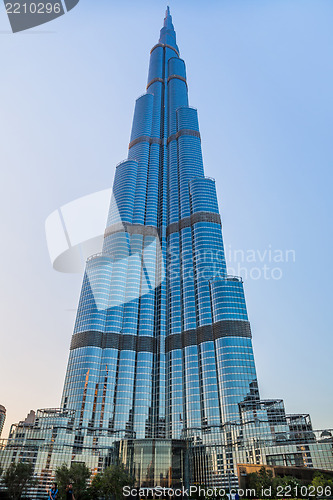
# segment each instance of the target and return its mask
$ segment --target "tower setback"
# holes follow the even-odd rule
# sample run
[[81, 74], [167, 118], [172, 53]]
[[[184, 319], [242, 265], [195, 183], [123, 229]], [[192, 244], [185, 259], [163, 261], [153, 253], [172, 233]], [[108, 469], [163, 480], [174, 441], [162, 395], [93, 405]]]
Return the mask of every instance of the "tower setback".
[[197, 110], [189, 106], [185, 64], [180, 57], [170, 13], [168, 9], [159, 41], [151, 50], [147, 92], [136, 101], [128, 158], [117, 166], [113, 188], [113, 194], [102, 253], [91, 257], [87, 263], [72, 342], [62, 402], [62, 407], [76, 409], [76, 426], [88, 429], [97, 427], [142, 439], [164, 437], [180, 439], [191, 429], [221, 425], [231, 422], [240, 422], [239, 402], [259, 400], [250, 329], [241, 278], [229, 277], [226, 270], [220, 217], [214, 180], [204, 176]]
[[35, 499], [42, 495], [43, 484], [52, 478], [56, 467], [62, 463], [85, 462], [95, 473], [117, 460], [126, 464], [140, 486], [171, 486], [197, 484], [226, 487], [237, 486], [242, 469], [250, 464], [301, 467], [333, 470], [332, 431], [313, 431], [309, 415], [287, 415], [282, 400], [261, 400], [259, 391], [242, 278], [228, 275], [224, 252], [221, 219], [214, 180], [205, 176], [197, 111], [189, 106], [185, 64], [180, 55], [170, 12], [168, 7], [158, 43], [151, 50], [146, 92], [136, 102], [127, 159], [117, 166], [102, 252], [87, 259], [60, 409], [38, 410], [33, 422], [22, 422], [12, 428], [9, 440], [0, 450], [0, 464], [5, 466], [23, 456], [31, 458], [41, 486], [34, 490]]

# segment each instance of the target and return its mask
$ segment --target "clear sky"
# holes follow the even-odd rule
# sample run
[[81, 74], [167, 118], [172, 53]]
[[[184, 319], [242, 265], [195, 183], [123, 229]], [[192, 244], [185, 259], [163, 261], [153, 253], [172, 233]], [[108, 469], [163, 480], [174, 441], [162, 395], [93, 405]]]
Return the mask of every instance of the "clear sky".
[[[224, 241], [231, 268], [248, 276], [245, 286], [262, 398], [284, 398], [288, 412], [311, 412], [314, 428], [333, 427], [332, 370], [332, 173], [333, 3], [328, 0], [180, 0], [169, 0], [182, 57], [186, 60], [191, 105], [198, 107], [206, 174], [216, 179], [223, 224]], [[111, 187], [116, 163], [126, 158], [135, 99], [145, 91], [150, 48], [157, 42], [166, 4], [163, 0], [130, 1], [82, 0], [74, 10], [53, 22], [26, 33], [11, 34], [3, 3], [0, 10], [1, 72], [0, 86], [1, 246], [1, 300], [0, 403], [7, 407], [7, 422], [2, 438], [7, 436], [10, 424], [24, 418], [29, 410], [59, 405], [82, 276], [57, 273], [50, 266], [43, 224], [50, 213], [76, 198]], [[290, 250], [288, 262], [273, 263], [268, 250], [275, 252]], [[246, 258], [250, 249], [256, 253], [255, 262], [247, 262]], [[264, 277], [262, 269], [264, 265], [270, 268]]]

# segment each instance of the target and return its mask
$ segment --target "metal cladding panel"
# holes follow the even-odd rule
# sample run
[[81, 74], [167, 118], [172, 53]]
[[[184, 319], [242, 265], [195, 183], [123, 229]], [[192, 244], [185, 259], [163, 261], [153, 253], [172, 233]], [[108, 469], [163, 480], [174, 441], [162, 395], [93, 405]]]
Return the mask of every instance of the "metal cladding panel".
[[194, 130], [199, 132], [198, 114], [196, 109], [191, 107], [181, 107], [179, 108], [178, 108], [176, 113], [177, 117], [177, 122], [178, 130], [187, 129], [189, 129]]
[[163, 115], [162, 105], [165, 89], [164, 83], [159, 81], [152, 84], [149, 88], [149, 92], [154, 95], [154, 103], [152, 119], [152, 125], [151, 134], [154, 139], [156, 137], [160, 139], [160, 144], [163, 145], [163, 140], [160, 138]]
[[138, 162], [135, 160], [127, 160], [119, 164], [116, 169], [113, 187], [113, 194], [111, 201], [107, 223], [107, 227], [115, 223], [122, 222], [132, 222], [135, 196], [138, 172]]
[[163, 79], [163, 68], [164, 56], [163, 52], [164, 50], [162, 46], [158, 46], [151, 54], [150, 59], [148, 79], [147, 83], [151, 82], [154, 78], [159, 78]]
[[132, 131], [130, 140], [132, 141], [136, 139], [141, 136], [145, 135], [150, 136], [151, 132], [152, 122], [152, 115], [154, 102], [154, 98], [152, 94], [148, 93], [138, 98], [136, 102], [133, 121]]
[[168, 74], [167, 82], [168, 96], [168, 136], [174, 134], [178, 131], [177, 124], [177, 117], [176, 112], [179, 107], [188, 106], [188, 94], [186, 80], [186, 73], [184, 61], [178, 58], [172, 57], [168, 62], [167, 74]]
[[241, 280], [223, 279], [217, 279], [211, 282], [211, 289], [212, 303], [214, 322], [229, 320], [233, 320], [248, 321], [247, 311], [243, 284]]
[[198, 178], [190, 180], [190, 185], [191, 207], [192, 213], [199, 212], [208, 212], [219, 213], [215, 182], [213, 179], [205, 178]]
[[182, 59], [175, 57], [173, 57], [169, 59], [168, 66], [168, 78], [170, 78], [170, 76], [179, 76], [182, 78], [186, 79], [186, 70], [185, 63]]
[[158, 198], [159, 192], [159, 182], [160, 160], [160, 146], [156, 144], [151, 144], [150, 149], [149, 166], [147, 184], [148, 182], [147, 192], [146, 209], [145, 220], [145, 224], [155, 226], [157, 227], [158, 223], [158, 206], [159, 202]]
[[177, 142], [173, 140], [168, 146], [168, 169], [169, 173], [168, 180], [168, 224], [174, 223], [178, 224], [180, 218], [179, 197], [179, 182], [178, 159], [178, 153]]
[[133, 223], [143, 224], [145, 223], [145, 219], [147, 196], [148, 181], [149, 163], [149, 157], [150, 149], [149, 144], [143, 143], [135, 147], [141, 150], [138, 156], [138, 169], [136, 189], [134, 205], [133, 216]]
[[189, 190], [189, 183], [192, 179], [200, 176], [204, 176], [200, 139], [196, 137], [183, 135], [178, 140], [179, 170], [180, 184], [179, 188], [180, 194], [181, 218], [190, 216], [191, 212]]

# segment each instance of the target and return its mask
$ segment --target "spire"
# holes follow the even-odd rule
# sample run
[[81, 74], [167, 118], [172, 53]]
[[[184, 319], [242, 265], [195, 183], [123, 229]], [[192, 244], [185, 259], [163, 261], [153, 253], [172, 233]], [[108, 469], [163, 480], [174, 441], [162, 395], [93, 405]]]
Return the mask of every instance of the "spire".
[[178, 48], [176, 42], [176, 35], [172, 21], [172, 17], [170, 13], [170, 9], [168, 5], [167, 7], [164, 20], [164, 25], [162, 29], [161, 28], [159, 43], [167, 44], [172, 46], [176, 48], [178, 51]]
[[174, 29], [172, 23], [172, 18], [170, 13], [170, 9], [168, 5], [167, 7], [164, 20], [164, 27], [172, 27], [170, 28]]

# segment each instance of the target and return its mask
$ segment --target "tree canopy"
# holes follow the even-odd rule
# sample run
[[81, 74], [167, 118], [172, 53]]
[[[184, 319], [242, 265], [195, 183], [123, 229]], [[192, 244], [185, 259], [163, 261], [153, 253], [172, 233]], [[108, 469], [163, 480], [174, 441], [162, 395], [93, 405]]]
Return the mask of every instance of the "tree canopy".
[[3, 483], [7, 489], [8, 495], [10, 499], [15, 500], [20, 500], [25, 490], [30, 486], [33, 486], [37, 483], [33, 475], [33, 464], [26, 462], [20, 462], [18, 463], [12, 463], [9, 467], [5, 472], [2, 479]]
[[72, 463], [69, 469], [65, 464], [60, 467], [56, 470], [56, 481], [58, 486], [59, 494], [58, 498], [61, 500], [66, 498], [66, 488], [71, 482], [73, 485], [73, 489], [76, 500], [84, 500], [89, 498], [88, 489], [88, 481], [91, 476], [91, 470], [83, 463]]
[[91, 486], [92, 498], [102, 498], [106, 500], [122, 500], [123, 496], [122, 491], [124, 486], [131, 486], [134, 484], [134, 480], [123, 465], [112, 465], [105, 469], [104, 472], [98, 474], [93, 478]]

